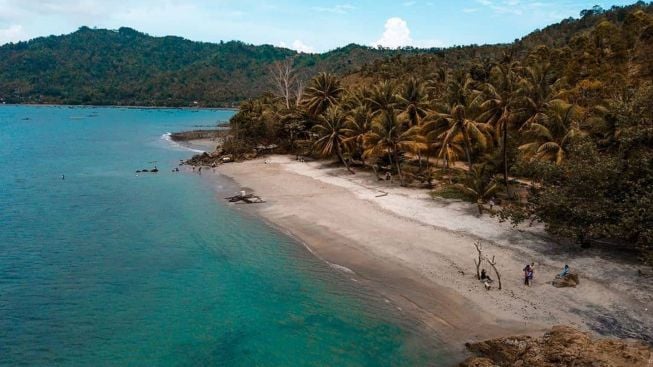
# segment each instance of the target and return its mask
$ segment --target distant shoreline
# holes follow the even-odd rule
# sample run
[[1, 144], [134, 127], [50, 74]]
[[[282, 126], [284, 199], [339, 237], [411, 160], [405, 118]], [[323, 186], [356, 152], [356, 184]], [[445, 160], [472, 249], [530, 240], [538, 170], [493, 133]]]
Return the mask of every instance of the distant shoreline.
[[238, 107], [193, 107], [185, 106], [187, 107], [167, 106], [144, 106], [122, 105], [86, 105], [80, 104], [76, 105], [60, 104], [53, 104], [41, 103], [37, 104], [25, 103], [2, 103], [0, 106], [9, 106], [18, 107], [22, 106], [37, 107], [57, 107], [80, 108], [113, 108], [136, 109], [159, 109], [204, 110], [231, 111], [237, 111]]

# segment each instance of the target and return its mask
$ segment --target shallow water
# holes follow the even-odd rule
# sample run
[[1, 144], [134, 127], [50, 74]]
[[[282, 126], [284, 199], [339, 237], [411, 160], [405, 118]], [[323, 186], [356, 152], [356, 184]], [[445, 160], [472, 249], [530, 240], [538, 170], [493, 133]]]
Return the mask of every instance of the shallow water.
[[[249, 366], [381, 366], [450, 364], [450, 360], [432, 337], [427, 336], [372, 292], [356, 285], [343, 274], [314, 258], [304, 248], [256, 219], [232, 209], [217, 199], [213, 187], [196, 175], [170, 172], [179, 161], [192, 153], [161, 138], [166, 132], [184, 130], [229, 118], [231, 111], [199, 110], [0, 106], [0, 366], [194, 366], [198, 365]], [[151, 168], [155, 163], [161, 171], [157, 174], [135, 174], [136, 169]]]

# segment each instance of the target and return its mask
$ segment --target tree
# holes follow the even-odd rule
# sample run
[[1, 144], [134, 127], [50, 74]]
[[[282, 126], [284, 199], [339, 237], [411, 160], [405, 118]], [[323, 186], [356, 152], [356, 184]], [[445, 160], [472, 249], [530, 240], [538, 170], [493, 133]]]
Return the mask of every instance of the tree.
[[390, 160], [391, 166], [394, 165], [400, 178], [401, 186], [405, 185], [404, 177], [402, 173], [401, 164], [401, 158], [402, 153], [407, 152], [415, 153], [426, 148], [423, 136], [419, 135], [419, 130], [415, 128], [407, 128], [407, 125], [398, 119], [395, 110], [390, 108], [383, 111], [375, 117], [372, 123], [370, 131], [366, 134], [364, 139], [366, 148], [364, 155], [366, 157], [382, 157], [387, 156]]
[[428, 97], [423, 83], [414, 78], [409, 78], [403, 85], [398, 96], [398, 102], [397, 106], [403, 116], [402, 116], [409, 125], [411, 127], [421, 125], [421, 120], [428, 113], [429, 105]]
[[327, 157], [335, 155], [346, 168], [349, 172], [354, 173], [345, 159], [343, 153], [346, 146], [345, 142], [347, 138], [346, 120], [346, 116], [338, 106], [333, 106], [326, 110], [325, 114], [319, 116], [317, 124], [313, 128], [313, 132], [317, 134], [317, 139], [314, 144], [314, 147], [320, 156]]
[[469, 170], [472, 170], [472, 138], [477, 146], [482, 150], [486, 148], [488, 144], [489, 125], [481, 123], [466, 118], [465, 107], [459, 104], [451, 108], [450, 113], [440, 113], [433, 116], [430, 121], [425, 123], [423, 130], [427, 135], [434, 136], [438, 136], [441, 142], [440, 156], [444, 157], [448, 149], [459, 141], [462, 140]]
[[293, 67], [294, 59], [289, 57], [288, 59], [277, 61], [273, 63], [269, 66], [272, 81], [277, 91], [284, 101], [286, 109], [290, 109], [292, 96], [295, 91], [297, 83], [297, 74]]
[[455, 186], [458, 190], [472, 198], [477, 205], [479, 215], [483, 215], [483, 204], [489, 199], [498, 191], [498, 187], [491, 172], [488, 172], [484, 163], [473, 167], [473, 170], [468, 171], [463, 182]]
[[484, 112], [479, 116], [479, 120], [493, 125], [501, 137], [500, 142], [502, 148], [503, 166], [503, 174], [505, 183], [506, 191], [509, 197], [511, 196], [508, 178], [509, 167], [508, 146], [509, 131], [515, 124], [515, 119], [519, 116], [514, 112], [517, 110], [519, 75], [516, 73], [520, 63], [510, 60], [508, 56], [503, 63], [497, 64], [493, 70], [491, 83], [486, 83], [483, 87], [483, 96], [485, 100], [481, 105], [481, 108]]
[[304, 92], [304, 107], [311, 116], [316, 117], [325, 112], [330, 107], [337, 105], [341, 96], [344, 91], [339, 80], [335, 75], [327, 73], [320, 73], [310, 81], [309, 85]]
[[577, 120], [579, 117], [579, 107], [558, 100], [554, 103], [549, 103], [547, 110], [543, 112], [538, 121], [529, 123], [527, 129], [523, 132], [529, 142], [522, 145], [518, 148], [524, 155], [525, 159], [538, 160], [546, 160], [551, 161], [558, 165], [562, 164], [570, 146], [574, 139], [584, 134], [579, 125]]
[[365, 136], [370, 130], [372, 122], [372, 114], [369, 108], [365, 104], [361, 104], [351, 110], [347, 117], [346, 131], [347, 139], [344, 141], [352, 144], [358, 156], [362, 159], [364, 159], [363, 155], [365, 148], [364, 144]]

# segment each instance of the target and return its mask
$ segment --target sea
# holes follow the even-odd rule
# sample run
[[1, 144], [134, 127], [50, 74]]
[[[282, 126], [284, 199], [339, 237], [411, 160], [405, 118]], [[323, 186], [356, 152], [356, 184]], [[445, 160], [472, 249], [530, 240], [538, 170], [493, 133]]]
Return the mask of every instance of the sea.
[[[0, 105], [0, 366], [452, 366], [453, 358], [432, 334], [373, 291], [354, 282], [349, 275], [316, 258], [298, 242], [223, 200], [234, 188], [228, 179], [209, 179], [188, 171], [174, 172], [180, 161], [197, 153], [167, 139], [170, 132], [207, 128], [230, 118], [231, 110]], [[157, 173], [135, 171], [157, 167]]]

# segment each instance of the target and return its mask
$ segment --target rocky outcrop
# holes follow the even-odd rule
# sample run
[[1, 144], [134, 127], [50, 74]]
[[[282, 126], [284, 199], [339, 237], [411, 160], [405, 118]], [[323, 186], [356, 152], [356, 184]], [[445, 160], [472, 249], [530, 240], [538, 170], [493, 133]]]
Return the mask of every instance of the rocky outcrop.
[[495, 339], [466, 345], [471, 352], [476, 355], [461, 363], [460, 367], [502, 367], [506, 366], [541, 367], [619, 367], [623, 366], [642, 367], [650, 367], [653, 363], [653, 351], [648, 345], [638, 342], [629, 342], [622, 340], [593, 338], [588, 334], [566, 326], [555, 326], [541, 337], [519, 336]]
[[552, 281], [552, 285], [555, 287], [559, 288], [566, 287], [575, 287], [580, 283], [578, 274], [572, 273], [562, 276], [556, 276], [556, 278]]

